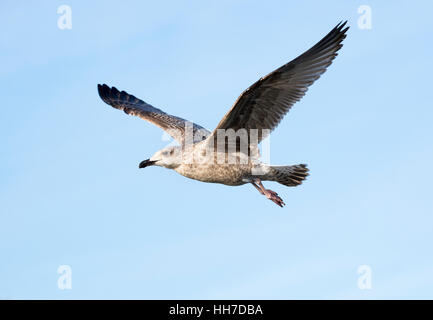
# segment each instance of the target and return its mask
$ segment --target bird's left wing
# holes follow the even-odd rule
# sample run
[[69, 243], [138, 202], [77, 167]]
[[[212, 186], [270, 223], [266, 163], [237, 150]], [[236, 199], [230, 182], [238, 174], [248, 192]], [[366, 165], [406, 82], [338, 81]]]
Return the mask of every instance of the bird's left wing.
[[273, 130], [293, 105], [303, 97], [309, 86], [323, 74], [336, 56], [338, 51], [342, 46], [342, 42], [349, 27], [344, 28], [347, 22], [340, 24], [333, 29], [320, 41], [310, 49], [295, 59], [272, 72], [259, 80], [243, 92], [237, 100], [231, 109], [220, 122], [215, 130], [208, 139], [216, 138], [218, 129], [232, 129], [236, 131], [240, 129], [246, 129], [250, 135], [250, 129], [258, 129], [258, 142], [265, 138], [267, 133]]
[[113, 87], [111, 88], [105, 84], [101, 85], [98, 84], [98, 91], [102, 100], [106, 103], [117, 109], [122, 110], [126, 113], [139, 117], [154, 124], [162, 129], [172, 136], [177, 141], [182, 145], [185, 141], [187, 133], [186, 132], [188, 125], [192, 130], [192, 138], [194, 142], [203, 141], [210, 133], [209, 131], [198, 125], [176, 116], [170, 115], [125, 92], [126, 91], [120, 91]]

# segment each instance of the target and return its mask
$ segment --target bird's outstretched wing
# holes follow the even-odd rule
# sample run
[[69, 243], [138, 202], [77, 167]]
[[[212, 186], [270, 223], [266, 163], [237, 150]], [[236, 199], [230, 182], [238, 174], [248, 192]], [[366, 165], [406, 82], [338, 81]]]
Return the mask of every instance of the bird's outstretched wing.
[[282, 66], [259, 80], [243, 92], [236, 101], [230, 110], [220, 122], [212, 134], [209, 138], [213, 138], [217, 136], [217, 129], [233, 129], [236, 131], [242, 128], [246, 129], [250, 135], [250, 129], [258, 129], [258, 143], [266, 137], [266, 132], [262, 129], [268, 129], [268, 132], [272, 131], [279, 123], [292, 106], [303, 97], [309, 86], [323, 74], [336, 56], [338, 51], [342, 46], [342, 42], [349, 27], [344, 28], [347, 22], [339, 24], [333, 29], [320, 41], [310, 49], [290, 62]]
[[196, 142], [204, 140], [210, 133], [209, 131], [198, 125], [178, 117], [170, 115], [125, 92], [126, 91], [119, 91], [114, 87], [111, 88], [105, 84], [102, 85], [98, 84], [98, 91], [101, 98], [104, 102], [119, 110], [123, 110], [125, 113], [137, 116], [154, 124], [162, 129], [172, 136], [177, 141], [181, 144], [185, 143], [186, 133], [188, 126], [192, 129], [192, 139]]

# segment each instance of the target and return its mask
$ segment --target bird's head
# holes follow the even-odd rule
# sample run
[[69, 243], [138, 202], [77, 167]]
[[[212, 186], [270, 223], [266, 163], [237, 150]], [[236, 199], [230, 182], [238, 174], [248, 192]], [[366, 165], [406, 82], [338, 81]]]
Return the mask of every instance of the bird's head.
[[171, 169], [175, 169], [177, 167], [181, 164], [181, 146], [170, 146], [156, 152], [150, 159], [144, 160], [139, 164], [139, 168], [144, 168], [150, 166], [155, 165]]

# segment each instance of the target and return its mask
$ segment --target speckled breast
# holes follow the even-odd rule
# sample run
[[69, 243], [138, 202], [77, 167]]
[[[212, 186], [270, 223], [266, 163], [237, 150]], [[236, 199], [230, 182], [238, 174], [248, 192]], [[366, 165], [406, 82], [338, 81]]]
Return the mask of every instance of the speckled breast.
[[227, 185], [241, 185], [246, 183], [242, 179], [250, 176], [251, 168], [251, 164], [183, 164], [175, 169], [178, 173], [186, 177], [197, 180], [205, 182], [215, 183], [219, 183]]

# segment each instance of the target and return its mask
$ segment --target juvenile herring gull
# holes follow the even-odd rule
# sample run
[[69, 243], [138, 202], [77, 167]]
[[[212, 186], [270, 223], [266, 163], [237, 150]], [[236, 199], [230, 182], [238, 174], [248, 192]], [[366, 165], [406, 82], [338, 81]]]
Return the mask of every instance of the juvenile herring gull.
[[339, 24], [314, 46], [293, 60], [260, 79], [242, 93], [229, 111], [219, 123], [213, 132], [179, 117], [170, 115], [127, 93], [105, 85], [98, 85], [99, 94], [103, 101], [115, 108], [153, 123], [171, 135], [180, 144], [175, 146], [171, 145], [157, 152], [150, 158], [141, 162], [138, 168], [143, 168], [154, 165], [173, 169], [183, 176], [205, 182], [218, 183], [234, 186], [250, 183], [263, 195], [281, 207], [285, 205], [277, 193], [264, 187], [261, 181], [275, 181], [286, 186], [299, 186], [308, 175], [308, 170], [305, 164], [285, 166], [271, 166], [260, 161], [258, 145], [279, 123], [292, 106], [303, 97], [309, 86], [323, 74], [336, 56], [349, 27], [345, 27], [347, 21]]

